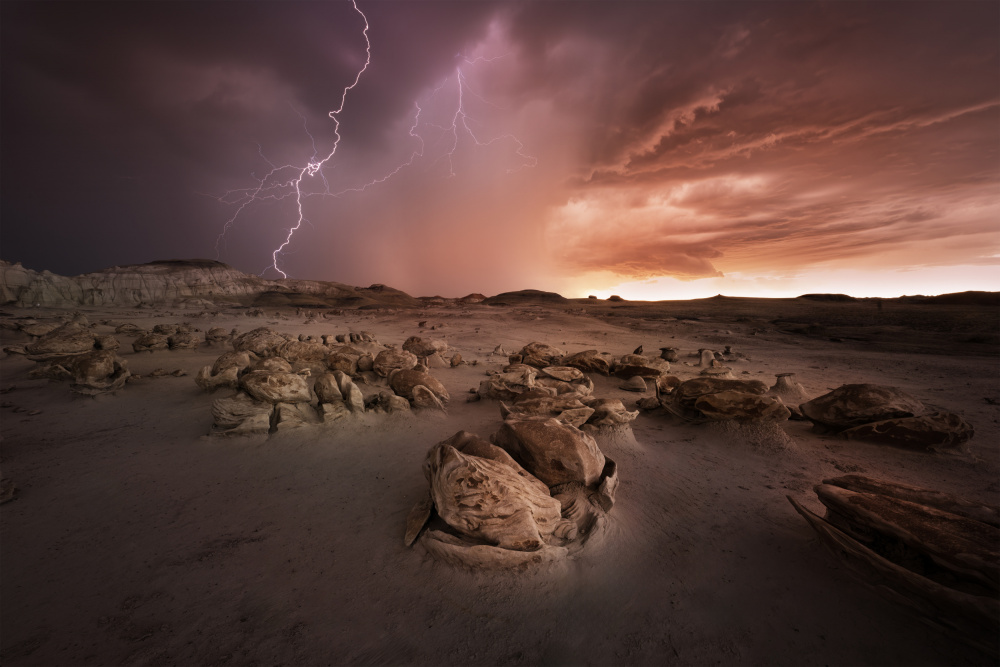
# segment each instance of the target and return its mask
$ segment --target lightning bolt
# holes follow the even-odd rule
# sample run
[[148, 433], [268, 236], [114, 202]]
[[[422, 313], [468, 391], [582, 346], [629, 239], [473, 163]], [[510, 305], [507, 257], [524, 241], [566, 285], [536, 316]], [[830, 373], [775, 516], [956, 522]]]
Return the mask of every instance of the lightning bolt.
[[[290, 227], [284, 240], [271, 254], [272, 261], [261, 273], [273, 268], [283, 279], [289, 276], [279, 266], [279, 257], [291, 243], [295, 233], [306, 221], [303, 199], [311, 196], [340, 197], [349, 193], [359, 193], [386, 182], [425, 155], [426, 141], [420, 133], [422, 108], [418, 102], [414, 102], [415, 114], [408, 135], [418, 142], [419, 147], [411, 153], [410, 157], [390, 171], [361, 185], [332, 191], [323, 170], [336, 154], [341, 140], [339, 115], [346, 105], [348, 93], [357, 86], [371, 62], [371, 42], [368, 34], [370, 27], [367, 17], [357, 5], [357, 0], [352, 0], [352, 6], [364, 22], [363, 34], [366, 44], [366, 59], [353, 81], [343, 89], [339, 106], [327, 114], [334, 123], [334, 140], [331, 148], [324, 158], [319, 159], [315, 139], [309, 131], [305, 116], [293, 107], [294, 111], [302, 118], [304, 131], [311, 141], [313, 150], [312, 156], [304, 166], [287, 164], [278, 167], [265, 156], [262, 148], [258, 144], [258, 153], [270, 169], [263, 177], [256, 178], [256, 186], [227, 192], [216, 198], [219, 202], [236, 206], [236, 210], [225, 223], [216, 241], [216, 259], [220, 257], [227, 233], [246, 209], [257, 202], [294, 199], [297, 216], [295, 223]], [[455, 68], [455, 74], [445, 79], [429, 96], [432, 100], [453, 81], [457, 95], [457, 101], [449, 125], [443, 126], [427, 122], [422, 124], [436, 128], [451, 136], [450, 144], [440, 159], [447, 160], [449, 177], [455, 177], [454, 160], [462, 136], [469, 136], [477, 147], [485, 147], [504, 140], [513, 143], [515, 153], [521, 160], [520, 168], [507, 168], [508, 173], [537, 165], [537, 159], [525, 153], [523, 143], [513, 134], [503, 134], [484, 141], [469, 125], [477, 122], [466, 112], [465, 95], [470, 95], [486, 103], [491, 104], [469, 86], [461, 65]], [[319, 174], [325, 187], [319, 192], [303, 192], [302, 182]], [[463, 63], [473, 65], [482, 62], [492, 62], [502, 57], [469, 59], [459, 55]]]

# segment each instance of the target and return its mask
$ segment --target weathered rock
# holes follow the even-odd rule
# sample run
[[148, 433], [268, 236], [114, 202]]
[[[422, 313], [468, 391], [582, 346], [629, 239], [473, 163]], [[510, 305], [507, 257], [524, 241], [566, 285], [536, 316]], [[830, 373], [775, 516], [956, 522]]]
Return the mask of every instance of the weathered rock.
[[548, 419], [544, 421], [522, 420], [518, 421], [508, 420], [501, 427], [495, 437], [495, 443], [504, 449], [527, 470], [549, 486], [571, 482], [579, 482], [588, 486], [597, 482], [604, 467], [605, 459], [593, 438], [576, 428], [562, 423], [555, 419]]
[[115, 333], [129, 335], [137, 335], [143, 332], [135, 323], [127, 322], [118, 325], [115, 329]]
[[923, 415], [884, 420], [853, 427], [841, 432], [842, 436], [848, 439], [862, 440], [895, 445], [924, 450], [940, 448], [956, 448], [972, 439], [975, 430], [964, 419], [953, 413], [941, 411], [935, 411]]
[[927, 411], [921, 402], [895, 387], [870, 384], [848, 384], [800, 405], [801, 413], [815, 424], [837, 431], [872, 422], [916, 416]]
[[402, 397], [396, 395], [388, 390], [382, 390], [366, 402], [366, 409], [372, 409], [388, 413], [392, 413], [411, 412], [411, 407], [409, 401]]
[[358, 358], [357, 365], [359, 374], [374, 373], [374, 358], [371, 354], [367, 353]]
[[363, 413], [365, 409], [363, 394], [349, 376], [340, 371], [333, 371], [333, 375], [343, 397], [343, 401], [347, 408], [353, 413]]
[[109, 335], [100, 335], [94, 337], [95, 340], [94, 345], [97, 350], [116, 350], [120, 348], [120, 342], [115, 336]]
[[639, 392], [643, 392], [647, 391], [646, 381], [639, 375], [635, 375], [621, 385], [621, 388], [628, 391]]
[[285, 360], [295, 369], [309, 368], [317, 372], [325, 371], [327, 367], [326, 361], [329, 354], [329, 349], [320, 343], [296, 341], [280, 342], [274, 349], [275, 355]]
[[659, 359], [655, 359], [651, 360], [641, 355], [631, 354], [622, 356], [612, 369], [612, 373], [617, 377], [624, 379], [628, 379], [636, 376], [654, 378], [659, 376], [669, 369], [669, 363]]
[[583, 381], [585, 377], [582, 371], [576, 368], [565, 366], [551, 366], [542, 368], [538, 372], [538, 377], [549, 377], [563, 382], [572, 383], [578, 383]]
[[727, 420], [750, 421], [784, 421], [788, 419], [791, 413], [778, 397], [729, 390], [711, 394], [706, 394], [698, 397], [693, 407], [710, 420], [723, 421]]
[[695, 402], [700, 396], [728, 391], [762, 395], [766, 393], [768, 389], [766, 384], [757, 380], [745, 380], [706, 378], [697, 378], [681, 382], [671, 394], [672, 399], [686, 407], [694, 407]]
[[506, 419], [512, 415], [516, 419], [521, 419], [529, 417], [544, 419], [554, 418], [565, 424], [578, 427], [585, 423], [593, 415], [594, 410], [581, 402], [580, 394], [565, 394], [557, 396], [534, 397], [526, 398], [519, 397], [509, 406], [501, 401], [500, 408], [502, 418]]
[[224, 329], [219, 327], [215, 327], [208, 330], [205, 335], [205, 340], [207, 344], [211, 344], [221, 342], [228, 342], [230, 339], [230, 334]]
[[351, 376], [355, 375], [359, 372], [358, 365], [359, 360], [367, 353], [350, 345], [337, 345], [330, 348], [330, 353], [327, 359], [327, 365], [331, 371], [339, 371]]
[[631, 424], [638, 416], [638, 411], [628, 411], [621, 400], [615, 399], [588, 398], [584, 400], [586, 405], [594, 410], [594, 414], [589, 418], [587, 423], [592, 426], [603, 427], [609, 426], [613, 427]]
[[714, 365], [715, 357], [715, 352], [709, 349], [700, 349], [699, 352], [700, 362], [699, 360], [699, 365], [703, 367], [711, 367]]
[[411, 353], [417, 357], [421, 358], [436, 354], [443, 354], [447, 352], [450, 346], [443, 340], [425, 339], [415, 336], [411, 336], [402, 345], [403, 350]]
[[921, 497], [932, 499], [940, 495], [936, 491], [865, 479], [864, 490], [854, 491], [855, 484], [840, 486], [844, 478], [837, 478], [814, 488], [828, 511], [823, 519], [789, 497], [789, 501], [816, 531], [822, 543], [858, 576], [880, 593], [926, 619], [932, 625], [994, 657], [1000, 629], [1000, 606], [997, 599], [1000, 532], [994, 524], [985, 523], [921, 501]]
[[595, 372], [605, 376], [610, 375], [611, 369], [614, 363], [614, 358], [609, 353], [601, 353], [596, 350], [586, 350], [564, 357], [560, 363], [564, 366], [573, 367], [585, 372]]
[[295, 403], [310, 402], [311, 394], [307, 380], [301, 375], [286, 372], [252, 371], [242, 376], [240, 383], [243, 389], [253, 397], [258, 400], [274, 404], [279, 403]]
[[168, 349], [169, 345], [168, 337], [166, 335], [154, 333], [146, 333], [141, 335], [133, 341], [132, 345], [134, 352], [152, 352], [156, 350]]
[[533, 551], [541, 549], [562, 530], [566, 531], [559, 501], [552, 498], [544, 484], [534, 483], [519, 475], [510, 467], [493, 460], [464, 454], [448, 444], [438, 444], [429, 452], [425, 466], [430, 475], [431, 498], [438, 515], [459, 534], [510, 550]]
[[308, 403], [279, 403], [275, 405], [275, 426], [278, 431], [286, 430], [315, 425], [321, 422], [321, 418], [313, 408]]
[[458, 366], [464, 363], [461, 353], [455, 353], [451, 358], [449, 364], [453, 368]]
[[29, 360], [42, 361], [61, 357], [87, 353], [95, 348], [95, 337], [85, 326], [70, 322], [60, 326], [31, 343], [24, 346]]
[[168, 336], [168, 345], [169, 349], [193, 349], [197, 348], [200, 342], [197, 336], [192, 332], [178, 332]]
[[700, 372], [700, 376], [708, 378], [727, 379], [733, 379], [734, 377], [731, 368], [723, 366], [713, 366], [705, 368]]
[[259, 327], [243, 334], [237, 336], [233, 341], [234, 350], [252, 352], [260, 357], [266, 357], [273, 356], [277, 347], [288, 340], [282, 335], [266, 327]]
[[641, 411], [651, 411], [659, 408], [660, 404], [658, 398], [654, 396], [647, 396], [637, 400], [636, 405]]
[[412, 390], [412, 403], [414, 408], [419, 409], [424, 409], [437, 410], [442, 412], [446, 411], [445, 407], [441, 401], [432, 390], [423, 385], [415, 385]]
[[242, 435], [268, 432], [270, 428], [270, 419], [274, 408], [271, 404], [255, 400], [246, 394], [240, 393], [233, 397], [217, 399], [213, 403], [212, 412], [216, 434], [223, 434]]
[[776, 374], [776, 383], [769, 389], [768, 394], [779, 397], [787, 405], [798, 405], [809, 399], [809, 395], [801, 384], [792, 379], [795, 375], [791, 373]]
[[488, 379], [481, 382], [478, 394], [483, 397], [509, 401], [535, 387], [535, 379], [537, 372], [535, 368], [524, 365], [519, 365], [510, 370], [505, 369], [502, 373], [491, 375]]
[[700, 377], [680, 383], [671, 394], [659, 396], [662, 407], [673, 414], [686, 420], [695, 422], [729, 420], [736, 419], [741, 421], [787, 419], [789, 413], [778, 398], [764, 396], [768, 386], [761, 381]]
[[117, 357], [114, 350], [92, 350], [86, 353], [68, 357], [61, 357], [50, 360], [29, 371], [29, 377], [73, 382], [71, 388], [74, 392], [90, 395], [112, 392], [122, 388], [130, 374], [127, 368], [127, 362]]
[[659, 349], [661, 351], [660, 358], [668, 362], [675, 362], [679, 361], [678, 349], [671, 347], [663, 347]]
[[320, 404], [328, 403], [343, 402], [343, 396], [340, 390], [339, 383], [333, 373], [326, 373], [317, 377], [313, 389]]
[[827, 519], [839, 528], [847, 530], [854, 536], [881, 533], [928, 557], [936, 564], [949, 570], [959, 579], [971, 579], [996, 591], [1000, 585], [1000, 530], [987, 524], [881, 493], [859, 492], [831, 484], [820, 484], [814, 488], [820, 500], [830, 511]]
[[212, 366], [204, 366], [198, 373], [195, 379], [196, 385], [206, 391], [214, 391], [219, 388], [231, 388], [235, 389], [239, 387], [239, 368], [235, 366], [231, 366], [224, 368], [219, 374], [212, 374]]
[[170, 336], [177, 332], [177, 326], [173, 324], [158, 324], [153, 327], [152, 332], [158, 334], [166, 336]]
[[238, 373], [243, 371], [250, 367], [253, 359], [250, 353], [246, 352], [229, 351], [224, 353], [218, 357], [211, 368], [211, 375], [218, 375], [231, 368], [235, 368]]
[[561, 365], [561, 360], [565, 353], [563, 350], [540, 342], [533, 342], [524, 346], [520, 352], [521, 362], [527, 365], [539, 368]]
[[380, 377], [388, 377], [393, 370], [409, 370], [414, 368], [418, 360], [416, 355], [406, 350], [388, 349], [382, 351], [374, 358], [373, 369]]
[[293, 370], [290, 363], [280, 357], [266, 357], [251, 361], [250, 370], [255, 371], [263, 371], [272, 372], [291, 373]]
[[681, 380], [675, 376], [661, 375], [655, 379], [656, 393], [666, 395], [671, 393], [681, 384]]
[[435, 394], [443, 402], [450, 401], [450, 395], [442, 383], [428, 373], [415, 369], [410, 370], [394, 370], [389, 376], [389, 384], [395, 393], [412, 401], [413, 397], [413, 391], [416, 386], [422, 385]]
[[323, 423], [332, 423], [350, 416], [351, 411], [343, 401], [327, 403], [319, 404], [317, 410]]

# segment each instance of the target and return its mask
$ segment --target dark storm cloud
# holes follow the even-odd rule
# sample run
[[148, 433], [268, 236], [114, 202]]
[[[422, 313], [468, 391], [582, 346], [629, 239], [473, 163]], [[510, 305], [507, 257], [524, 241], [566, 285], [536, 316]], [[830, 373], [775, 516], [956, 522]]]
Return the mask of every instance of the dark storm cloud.
[[[889, 262], [895, 266], [995, 264], [1000, 104], [1000, 5], [989, 2], [547, 2], [376, 2], [359, 4], [371, 25], [372, 62], [340, 114], [342, 140], [335, 159], [305, 185], [304, 223], [282, 260], [293, 275], [358, 283], [391, 282], [415, 292], [460, 293], [544, 286], [553, 274], [699, 278], [730, 272]], [[349, 2], [3, 3], [2, 10], [3, 257], [69, 273], [168, 256], [215, 256], [215, 238], [236, 210], [212, 197], [250, 187], [273, 165], [304, 163], [327, 154], [336, 136], [328, 113], [364, 62], [363, 22]], [[295, 219], [293, 199], [287, 193], [243, 210], [221, 246], [223, 259], [244, 270], [261, 271]], [[457, 67], [463, 68], [468, 129], [455, 143]]]

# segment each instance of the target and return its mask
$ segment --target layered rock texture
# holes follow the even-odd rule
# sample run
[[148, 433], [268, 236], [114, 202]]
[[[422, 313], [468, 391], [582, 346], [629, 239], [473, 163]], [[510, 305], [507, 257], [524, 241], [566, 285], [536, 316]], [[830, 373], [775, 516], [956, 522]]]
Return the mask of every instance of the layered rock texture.
[[203, 308], [215, 305], [322, 308], [395, 307], [419, 305], [419, 301], [401, 291], [379, 285], [363, 288], [329, 282], [297, 280], [268, 280], [241, 272], [221, 262], [203, 259], [154, 261], [147, 264], [115, 267], [72, 277], [62, 276], [46, 271], [38, 272], [24, 267], [20, 264], [0, 261], [0, 304], [72, 308], [78, 306], [166, 306], [178, 308]]

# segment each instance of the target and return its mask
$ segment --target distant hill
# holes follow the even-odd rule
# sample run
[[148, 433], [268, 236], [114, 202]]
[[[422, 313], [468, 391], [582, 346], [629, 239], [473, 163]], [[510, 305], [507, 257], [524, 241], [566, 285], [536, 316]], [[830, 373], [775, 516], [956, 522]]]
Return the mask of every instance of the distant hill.
[[0, 260], [0, 304], [55, 307], [96, 306], [108, 305], [134, 307], [149, 306], [166, 306], [178, 308], [209, 308], [215, 306], [330, 308], [383, 308], [419, 306], [420, 302], [404, 292], [382, 285], [358, 287], [332, 282], [288, 279], [268, 280], [239, 271], [222, 262], [206, 259], [157, 260], [146, 264], [112, 267], [91, 273], [70, 277], [27, 269], [20, 264]]
[[902, 302], [939, 305], [955, 305], [1000, 307], [1000, 292], [974, 291], [966, 291], [957, 293], [951, 293], [934, 296], [925, 296], [921, 295], [900, 297], [898, 300]]
[[502, 293], [486, 299], [481, 303], [494, 306], [505, 305], [538, 304], [544, 304], [548, 305], [557, 304], [567, 304], [571, 302], [564, 297], [556, 293], [530, 289]]
[[836, 302], [850, 302], [857, 301], [857, 299], [846, 294], [828, 293], [816, 293], [812, 294], [805, 294], [796, 298], [805, 299], [813, 301]]

